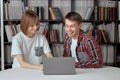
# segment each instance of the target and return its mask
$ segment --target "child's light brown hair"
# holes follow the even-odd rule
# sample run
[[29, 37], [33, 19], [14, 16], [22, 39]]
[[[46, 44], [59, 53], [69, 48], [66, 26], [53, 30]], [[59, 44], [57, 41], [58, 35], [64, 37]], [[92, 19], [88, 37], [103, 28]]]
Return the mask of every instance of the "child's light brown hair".
[[[27, 10], [23, 15], [21, 21], [21, 29], [24, 34], [26, 34], [28, 27], [29, 27], [34, 24], [40, 25], [39, 24], [39, 18], [37, 14], [33, 11], [31, 10]], [[39, 28], [38, 27], [38, 29], [39, 29]]]

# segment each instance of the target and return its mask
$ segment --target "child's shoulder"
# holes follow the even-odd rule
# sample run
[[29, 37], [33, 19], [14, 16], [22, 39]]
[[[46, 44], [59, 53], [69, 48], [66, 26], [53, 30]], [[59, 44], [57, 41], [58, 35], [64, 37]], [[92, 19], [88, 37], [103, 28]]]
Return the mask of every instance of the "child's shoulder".
[[18, 37], [22, 35], [22, 32], [18, 32], [17, 34], [12, 37], [14, 38]]

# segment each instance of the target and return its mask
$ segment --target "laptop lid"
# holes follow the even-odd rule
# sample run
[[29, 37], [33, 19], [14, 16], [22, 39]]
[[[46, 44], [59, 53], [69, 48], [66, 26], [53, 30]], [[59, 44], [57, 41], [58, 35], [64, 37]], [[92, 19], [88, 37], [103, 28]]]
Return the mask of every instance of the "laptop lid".
[[45, 57], [44, 59], [43, 57], [43, 73], [46, 75], [62, 75], [73, 74], [77, 73], [75, 71], [75, 58], [73, 57], [55, 57], [49, 58]]

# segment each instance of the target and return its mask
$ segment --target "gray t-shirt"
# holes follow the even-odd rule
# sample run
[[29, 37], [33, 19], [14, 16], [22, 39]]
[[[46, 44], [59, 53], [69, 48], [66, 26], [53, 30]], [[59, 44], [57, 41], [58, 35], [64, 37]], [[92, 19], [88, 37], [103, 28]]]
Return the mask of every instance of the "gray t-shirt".
[[12, 46], [11, 54], [13, 58], [13, 63], [12, 67], [20, 67], [20, 65], [16, 58], [15, 59], [15, 55], [19, 54], [23, 54], [24, 60], [29, 63], [36, 64], [40, 64], [42, 61], [42, 57], [43, 53], [46, 54], [49, 52], [51, 52], [47, 39], [42, 34], [38, 33], [37, 32], [33, 38], [30, 38], [23, 34], [23, 32], [20, 32], [13, 37]]

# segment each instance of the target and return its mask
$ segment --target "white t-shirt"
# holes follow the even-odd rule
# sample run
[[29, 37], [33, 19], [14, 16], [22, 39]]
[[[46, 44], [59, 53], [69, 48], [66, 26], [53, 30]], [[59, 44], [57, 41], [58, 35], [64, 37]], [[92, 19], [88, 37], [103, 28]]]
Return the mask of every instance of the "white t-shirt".
[[72, 37], [71, 49], [72, 58], [73, 57], [75, 57], [75, 61], [78, 62], [76, 54], [76, 49], [77, 43], [77, 39], [73, 39]]
[[13, 37], [12, 46], [11, 54], [13, 58], [13, 63], [12, 67], [20, 67], [20, 65], [16, 58], [15, 59], [15, 55], [19, 54], [23, 54], [24, 60], [27, 62], [34, 64], [40, 64], [42, 61], [42, 56], [41, 54], [43, 53], [48, 54], [46, 53], [51, 52], [47, 39], [42, 34], [38, 33], [37, 32], [33, 38], [30, 38], [23, 34], [23, 32], [20, 32]]

